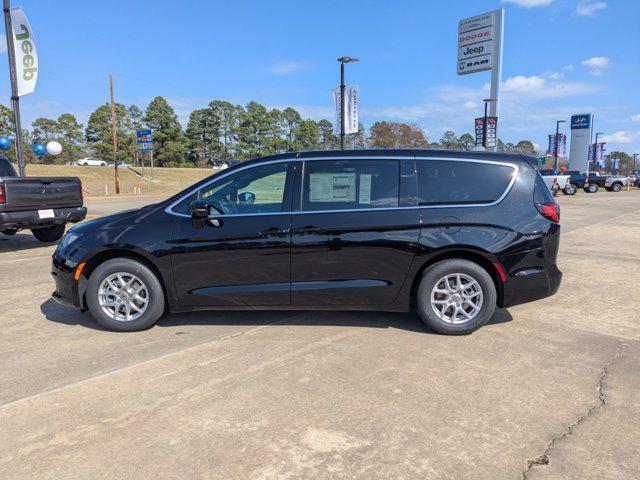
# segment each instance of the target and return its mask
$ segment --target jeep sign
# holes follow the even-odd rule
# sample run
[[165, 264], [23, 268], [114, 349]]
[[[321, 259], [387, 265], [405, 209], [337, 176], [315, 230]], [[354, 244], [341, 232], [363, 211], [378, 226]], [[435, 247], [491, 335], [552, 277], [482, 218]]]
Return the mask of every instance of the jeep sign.
[[492, 48], [493, 42], [488, 41], [484, 42], [470, 45], [458, 48], [458, 57], [459, 61], [465, 59], [482, 55], [492, 54]]
[[13, 38], [13, 47], [15, 58], [17, 89], [17, 96], [19, 97], [34, 92], [37, 81], [39, 65], [35, 42], [31, 28], [23, 10], [19, 7], [10, 8], [11, 23]]

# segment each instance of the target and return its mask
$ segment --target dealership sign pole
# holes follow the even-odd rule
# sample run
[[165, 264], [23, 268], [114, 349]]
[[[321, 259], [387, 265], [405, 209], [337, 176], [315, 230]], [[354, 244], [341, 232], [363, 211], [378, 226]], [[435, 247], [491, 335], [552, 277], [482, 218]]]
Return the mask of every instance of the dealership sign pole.
[[[494, 152], [497, 148], [497, 128], [498, 106], [501, 79], [503, 47], [504, 9], [500, 9], [461, 20], [458, 25], [457, 72], [460, 76], [487, 70], [491, 70], [491, 77], [490, 98], [495, 100], [489, 104], [489, 113], [496, 138], [493, 146], [487, 147]], [[488, 132], [482, 132], [485, 137]]]
[[10, 0], [3, 0], [3, 5], [11, 85], [11, 100], [14, 117], [15, 133], [15, 139], [19, 172], [20, 177], [25, 177], [25, 168], [23, 156], [23, 144], [19, 104], [19, 97], [34, 92], [38, 74], [38, 58], [35, 43], [30, 25], [24, 13], [20, 7], [10, 8]]

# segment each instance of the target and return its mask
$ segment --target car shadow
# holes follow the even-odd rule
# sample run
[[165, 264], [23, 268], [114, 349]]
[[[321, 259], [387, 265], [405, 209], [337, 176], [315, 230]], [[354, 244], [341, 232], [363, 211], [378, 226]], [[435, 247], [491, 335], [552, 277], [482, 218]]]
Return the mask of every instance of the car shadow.
[[[273, 324], [274, 326], [283, 325], [331, 326], [353, 327], [357, 326], [373, 328], [392, 328], [421, 333], [436, 334], [423, 323], [415, 311], [406, 312], [320, 311], [294, 311], [290, 310], [272, 311], [254, 311], [204, 311], [181, 313], [171, 313], [164, 316], [157, 322], [156, 327], [174, 327], [194, 325], [233, 325], [256, 326]], [[82, 313], [77, 309], [61, 305], [49, 298], [41, 306], [41, 311], [47, 320], [67, 325], [77, 325], [96, 330], [106, 330], [96, 322], [88, 312]], [[514, 319], [507, 310], [498, 308], [485, 327], [509, 322]]]
[[56, 245], [59, 241], [49, 242], [41, 242], [36, 239], [29, 233], [16, 233], [15, 235], [9, 236], [0, 233], [0, 253], [6, 253], [22, 251]]

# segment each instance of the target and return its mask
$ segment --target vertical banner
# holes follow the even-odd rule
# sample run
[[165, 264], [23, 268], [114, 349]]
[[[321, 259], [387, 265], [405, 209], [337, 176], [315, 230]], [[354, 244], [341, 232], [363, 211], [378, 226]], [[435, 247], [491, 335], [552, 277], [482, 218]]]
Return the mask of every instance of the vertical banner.
[[17, 96], [20, 97], [34, 92], [36, 86], [38, 74], [38, 59], [35, 42], [31, 28], [27, 19], [21, 7], [15, 7], [10, 9], [11, 22], [13, 38], [13, 48], [15, 57], [17, 88]]
[[483, 146], [484, 132], [484, 117], [480, 117], [475, 119], [475, 126], [474, 124], [475, 132], [475, 144], [478, 148]]
[[[558, 153], [558, 157], [562, 157], [566, 156], [566, 134], [559, 134]], [[556, 134], [548, 134], [549, 140], [548, 146], [547, 155], [551, 156], [555, 156], [556, 140]]]
[[563, 157], [567, 156], [566, 155], [566, 134], [563, 133], [559, 134], [558, 147], [558, 156]]
[[555, 134], [549, 134], [548, 137], [548, 146], [547, 155], [552, 156], [554, 156], [556, 143]]
[[357, 133], [359, 129], [359, 86], [345, 86], [344, 91], [346, 103], [341, 107], [340, 91], [339, 87], [332, 90], [334, 105], [335, 116], [334, 131], [335, 134], [340, 134], [341, 130], [340, 126], [341, 122], [341, 111], [344, 107], [345, 127], [345, 134]]
[[619, 159], [617, 158], [612, 158], [610, 161], [610, 170], [615, 172], [617, 173], [619, 169]]

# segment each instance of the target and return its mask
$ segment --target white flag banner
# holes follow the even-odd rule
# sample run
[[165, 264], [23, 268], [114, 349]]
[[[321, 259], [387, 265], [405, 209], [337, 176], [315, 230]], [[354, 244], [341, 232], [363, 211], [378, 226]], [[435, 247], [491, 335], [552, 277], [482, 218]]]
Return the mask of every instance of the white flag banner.
[[15, 7], [10, 9], [13, 38], [13, 46], [16, 66], [17, 88], [17, 96], [22, 96], [34, 92], [37, 80], [38, 72], [38, 60], [35, 42], [31, 28], [27, 19], [21, 7]]
[[[357, 133], [359, 129], [359, 86], [345, 86], [345, 97], [346, 101], [344, 106], [345, 116], [345, 134]], [[341, 108], [340, 89], [339, 87], [332, 90], [334, 104], [335, 116], [336, 120], [334, 124], [334, 134], [340, 134], [341, 130], [340, 126], [341, 122]]]

